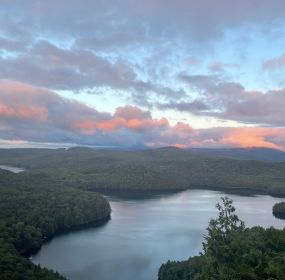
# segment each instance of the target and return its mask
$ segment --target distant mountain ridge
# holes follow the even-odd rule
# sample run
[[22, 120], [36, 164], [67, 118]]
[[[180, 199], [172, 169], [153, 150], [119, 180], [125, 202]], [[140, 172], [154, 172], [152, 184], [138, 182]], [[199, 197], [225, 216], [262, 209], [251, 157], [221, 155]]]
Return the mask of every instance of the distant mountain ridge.
[[106, 148], [79, 146], [73, 146], [66, 150], [87, 152], [91, 150], [105, 150], [114, 151], [129, 152], [155, 150], [159, 151], [172, 152], [181, 152], [190, 151], [196, 154], [204, 155], [209, 156], [215, 156], [243, 160], [253, 160], [271, 162], [285, 162], [285, 151], [269, 148], [190, 148], [186, 149], [180, 148], [173, 146], [168, 146], [157, 148], [150, 149], [146, 147], [133, 147], [128, 149], [124, 148], [115, 147], [106, 149]]
[[59, 147], [55, 149], [48, 148], [44, 147], [30, 148], [0, 148], [0, 155], [7, 155], [11, 156], [11, 154], [27, 155], [28, 153], [35, 154], [52, 153], [52, 150], [56, 151], [63, 150], [67, 150], [67, 151], [88, 153], [88, 151], [92, 151], [97, 150], [97, 151], [124, 152], [133, 152], [152, 151], [177, 152], [181, 151], [182, 152], [190, 151], [194, 154], [201, 155], [212, 156], [243, 160], [253, 160], [269, 162], [285, 162], [285, 151], [269, 148], [190, 148], [184, 149], [173, 146], [160, 147], [160, 148], [134, 147], [125, 148], [117, 147], [113, 147], [83, 146], [70, 146], [72, 147], [65, 148]]
[[190, 150], [195, 153], [200, 154], [211, 156], [216, 156], [245, 160], [253, 160], [273, 162], [285, 162], [285, 152], [280, 150], [268, 148], [219, 148], [215, 149], [209, 148], [191, 148]]

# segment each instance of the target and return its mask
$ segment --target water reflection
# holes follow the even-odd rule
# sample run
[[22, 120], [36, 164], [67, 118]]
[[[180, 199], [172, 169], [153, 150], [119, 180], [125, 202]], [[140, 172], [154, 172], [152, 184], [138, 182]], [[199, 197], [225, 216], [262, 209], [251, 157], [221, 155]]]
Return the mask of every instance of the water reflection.
[[[215, 205], [224, 193], [220, 192], [197, 190], [189, 190], [180, 193], [160, 195], [156, 194], [145, 197], [129, 197], [108, 196], [112, 209], [112, 219], [102, 227], [82, 230], [54, 238], [51, 242], [45, 244], [39, 253], [32, 258], [34, 262], [56, 270], [72, 280], [108, 280], [112, 279], [123, 280], [155, 280], [160, 264], [170, 259], [175, 260], [183, 260], [191, 256], [198, 254], [201, 249], [203, 238], [209, 219], [217, 214]], [[266, 227], [273, 226], [280, 228], [284, 226], [284, 221], [276, 219], [272, 216], [272, 204], [283, 200], [266, 196], [258, 196], [250, 197], [234, 195], [229, 195], [234, 201], [238, 214], [245, 222], [247, 226], [261, 225]]]
[[12, 167], [13, 166], [0, 165], [0, 169], [9, 171], [15, 173], [20, 173], [26, 170], [22, 169], [24, 168]]

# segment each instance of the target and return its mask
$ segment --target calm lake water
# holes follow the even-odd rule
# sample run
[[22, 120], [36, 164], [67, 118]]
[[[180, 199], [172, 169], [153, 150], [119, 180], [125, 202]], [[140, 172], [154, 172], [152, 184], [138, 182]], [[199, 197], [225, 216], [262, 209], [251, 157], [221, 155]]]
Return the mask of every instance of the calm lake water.
[[[203, 236], [206, 232], [205, 230], [211, 217], [216, 217], [217, 213], [215, 206], [219, 199], [225, 193], [203, 190], [189, 190], [184, 192], [168, 195], [156, 195], [138, 199], [130, 197], [121, 198], [108, 196], [112, 209], [112, 219], [101, 227], [82, 230], [56, 237], [46, 244], [42, 248], [33, 258], [34, 263], [56, 270], [71, 280], [157, 280], [157, 273], [160, 265], [168, 260], [183, 260], [200, 252], [202, 247]], [[273, 226], [281, 229], [285, 226], [285, 222], [274, 218], [272, 214], [272, 205], [283, 200], [266, 196], [249, 196], [227, 195], [233, 199], [238, 214], [245, 222], [247, 226], [254, 226], [258, 225], [266, 227]]]
[[0, 165], [0, 169], [6, 170], [14, 173], [19, 173], [25, 171], [23, 168], [13, 167], [12, 166]]

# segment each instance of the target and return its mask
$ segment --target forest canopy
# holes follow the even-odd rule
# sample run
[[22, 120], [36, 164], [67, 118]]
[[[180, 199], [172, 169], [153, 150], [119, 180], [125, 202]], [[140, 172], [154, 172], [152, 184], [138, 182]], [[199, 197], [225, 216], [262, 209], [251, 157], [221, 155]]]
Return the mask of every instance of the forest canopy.
[[45, 149], [22, 149], [0, 150], [0, 163], [24, 168], [28, 171], [18, 175], [25, 180], [25, 176], [30, 174], [40, 177], [47, 176], [58, 183], [86, 190], [92, 189], [97, 191], [112, 190], [141, 191], [173, 191], [189, 189], [204, 189], [221, 190], [240, 193], [251, 193], [268, 194], [276, 196], [285, 196], [285, 163], [269, 162], [250, 160], [240, 160], [201, 154], [194, 152], [171, 147], [158, 149], [138, 151], [97, 150], [77, 147], [66, 150], [62, 149], [51, 150]]

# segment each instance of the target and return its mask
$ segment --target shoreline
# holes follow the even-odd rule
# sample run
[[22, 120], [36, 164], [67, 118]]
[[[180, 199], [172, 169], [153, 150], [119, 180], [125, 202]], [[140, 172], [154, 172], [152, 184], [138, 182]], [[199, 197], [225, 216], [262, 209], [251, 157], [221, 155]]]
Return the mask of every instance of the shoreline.
[[26, 169], [20, 167], [16, 167], [7, 165], [0, 165], [0, 169], [3, 170], [11, 172], [15, 174], [16, 174], [26, 171]]
[[192, 187], [177, 189], [161, 189], [157, 188], [151, 189], [136, 189], [138, 188], [130, 189], [126, 189], [104, 188], [100, 188], [96, 187], [86, 189], [89, 191], [96, 192], [101, 194], [105, 196], [129, 196], [129, 195], [140, 196], [162, 195], [173, 194], [181, 192], [188, 190], [201, 190], [218, 191], [223, 192], [226, 194], [234, 194], [244, 196], [248, 196], [267, 195], [276, 198], [285, 198], [285, 194], [280, 194], [264, 191], [266, 190], [260, 190], [252, 188], [248, 188], [236, 187], [231, 188], [219, 187], [211, 187], [209, 186], [201, 187], [195, 186], [197, 187]]
[[43, 245], [50, 242], [53, 238], [61, 236], [66, 234], [69, 233], [78, 231], [83, 230], [94, 227], [94, 228], [102, 226], [108, 223], [109, 220], [110, 222], [111, 216], [111, 212], [109, 215], [96, 221], [92, 221], [84, 224], [75, 225], [71, 227], [64, 229], [60, 230], [56, 232], [50, 236], [46, 237], [42, 239], [42, 243], [39, 248], [33, 250], [25, 253], [26, 254], [22, 254], [23, 257], [25, 257], [31, 261], [33, 258], [33, 256], [37, 254], [41, 249]]

